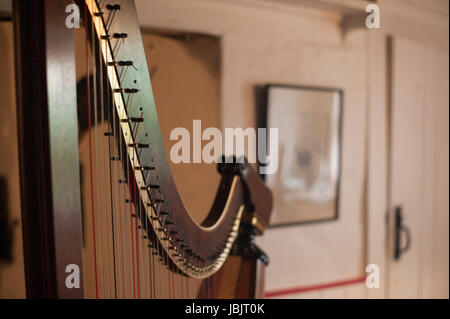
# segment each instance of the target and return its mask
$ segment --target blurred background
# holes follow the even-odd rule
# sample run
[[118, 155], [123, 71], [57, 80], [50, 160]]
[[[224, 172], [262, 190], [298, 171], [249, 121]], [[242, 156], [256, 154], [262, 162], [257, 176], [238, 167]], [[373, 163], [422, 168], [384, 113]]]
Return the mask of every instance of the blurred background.
[[[192, 120], [201, 118], [203, 127], [261, 127], [261, 118], [268, 122], [267, 102], [259, 90], [270, 84], [318, 88], [334, 88], [342, 92], [342, 109], [340, 131], [341, 154], [338, 194], [333, 217], [319, 222], [294, 222], [271, 228], [257, 241], [271, 259], [266, 274], [266, 296], [273, 298], [449, 298], [449, 2], [445, 0], [389, 0], [135, 0], [167, 153], [173, 143], [168, 137], [174, 127], [192, 128]], [[14, 72], [14, 52], [12, 23], [8, 17], [9, 1], [2, 1], [0, 7], [0, 98], [0, 153], [0, 298], [25, 297], [19, 191]], [[185, 204], [196, 220], [202, 221], [214, 198], [219, 177], [213, 164], [171, 164], [176, 183]], [[365, 23], [369, 4], [379, 5], [379, 28], [368, 28]], [[367, 288], [366, 279], [367, 274], [379, 276], [379, 288]], [[306, 213], [284, 207], [279, 213], [291, 216]], [[77, 29], [77, 50], [84, 52], [84, 42]], [[402, 252], [395, 256], [396, 245]]]

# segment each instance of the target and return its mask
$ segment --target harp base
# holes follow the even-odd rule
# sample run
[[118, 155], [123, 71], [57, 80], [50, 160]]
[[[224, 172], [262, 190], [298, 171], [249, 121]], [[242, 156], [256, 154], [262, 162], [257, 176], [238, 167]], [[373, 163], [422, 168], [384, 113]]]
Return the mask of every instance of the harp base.
[[264, 297], [264, 288], [265, 268], [269, 262], [269, 258], [253, 241], [253, 237], [252, 232], [245, 228], [252, 226], [246, 225], [241, 230], [238, 239], [237, 239], [229, 256], [219, 271], [211, 278], [209, 282], [205, 281], [200, 290], [198, 297], [203, 298], [236, 299], [258, 299]]

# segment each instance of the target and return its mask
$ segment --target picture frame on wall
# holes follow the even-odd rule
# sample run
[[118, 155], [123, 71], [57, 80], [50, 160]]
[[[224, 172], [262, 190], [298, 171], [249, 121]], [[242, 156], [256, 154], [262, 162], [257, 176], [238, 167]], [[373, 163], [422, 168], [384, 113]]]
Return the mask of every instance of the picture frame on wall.
[[[339, 214], [339, 189], [341, 173], [343, 90], [334, 88], [325, 88], [302, 86], [276, 85], [272, 84], [265, 87], [265, 104], [262, 116], [259, 114], [259, 122], [263, 121], [266, 128], [278, 128], [278, 169], [276, 173], [264, 176], [265, 181], [274, 193], [274, 209], [270, 223], [271, 227], [294, 225], [306, 223], [336, 220]], [[266, 146], [272, 153], [269, 137]]]

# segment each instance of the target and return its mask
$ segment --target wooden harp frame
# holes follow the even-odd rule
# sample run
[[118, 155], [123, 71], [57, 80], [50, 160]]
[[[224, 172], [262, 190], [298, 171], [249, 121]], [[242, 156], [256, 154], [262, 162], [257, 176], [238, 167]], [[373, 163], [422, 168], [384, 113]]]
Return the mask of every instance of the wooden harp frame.
[[[65, 27], [66, 7], [73, 2], [66, 0], [31, 0], [26, 1], [14, 1], [13, 12], [15, 38], [20, 174], [27, 296], [34, 298], [83, 298], [83, 289], [68, 289], [65, 284], [67, 265], [78, 265], [82, 275], [82, 233], [78, 152], [74, 39], [73, 30]], [[126, 0], [108, 1], [114, 3], [109, 10], [119, 10], [125, 17], [107, 29], [96, 1], [77, 1], [99, 40], [124, 32], [128, 33], [130, 45], [122, 50], [124, 56], [109, 60], [108, 55], [113, 57], [109, 40], [102, 50], [109, 79], [115, 97], [117, 114], [122, 124], [123, 137], [131, 147], [126, 160], [132, 162], [133, 168], [144, 167], [144, 162], [156, 162], [154, 169], [158, 171], [159, 185], [149, 185], [140, 175], [140, 170], [133, 170], [133, 184], [139, 191], [139, 205], [150, 206], [144, 218], [161, 218], [155, 212], [149, 193], [154, 187], [164, 194], [167, 211], [172, 223], [181, 227], [177, 235], [170, 237], [165, 233], [153, 232], [149, 237], [162, 241], [164, 235], [168, 246], [162, 245], [161, 254], [170, 255], [170, 261], [179, 273], [198, 278], [214, 277], [215, 297], [240, 298], [262, 297], [262, 270], [269, 259], [252, 242], [253, 236], [262, 234], [269, 221], [272, 205], [271, 193], [248, 163], [219, 164], [218, 170], [223, 177], [212, 210], [202, 225], [196, 224], [185, 209], [175, 187], [164, 150], [138, 25], [133, 1]], [[133, 94], [132, 83], [124, 83], [117, 78], [118, 62], [132, 60], [138, 70], [142, 70], [136, 75], [142, 94], [136, 98], [142, 107], [141, 111], [151, 130], [146, 143], [154, 147], [139, 157], [142, 162], [137, 162], [130, 152], [135, 152], [143, 136], [130, 137], [127, 119], [138, 116], [129, 109], [125, 111], [124, 94]], [[220, 280], [229, 263], [238, 262], [240, 270], [234, 274], [236, 282], [231, 289]], [[172, 254], [169, 248], [181, 249], [177, 243], [184, 243], [189, 253]], [[220, 255], [213, 251], [221, 244]], [[229, 253], [239, 260], [228, 258]]]

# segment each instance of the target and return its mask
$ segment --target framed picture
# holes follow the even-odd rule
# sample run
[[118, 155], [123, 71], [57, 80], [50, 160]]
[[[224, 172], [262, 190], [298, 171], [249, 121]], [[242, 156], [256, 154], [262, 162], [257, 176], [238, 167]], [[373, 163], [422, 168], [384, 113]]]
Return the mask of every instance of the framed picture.
[[[278, 128], [278, 168], [277, 173], [265, 176], [266, 183], [272, 189], [274, 196], [274, 209], [271, 221], [271, 226], [293, 225], [303, 223], [338, 219], [340, 174], [341, 168], [341, 140], [343, 101], [343, 92], [339, 89], [275, 85], [267, 85], [266, 90], [266, 126], [272, 128]], [[266, 146], [271, 150], [271, 145]]]

